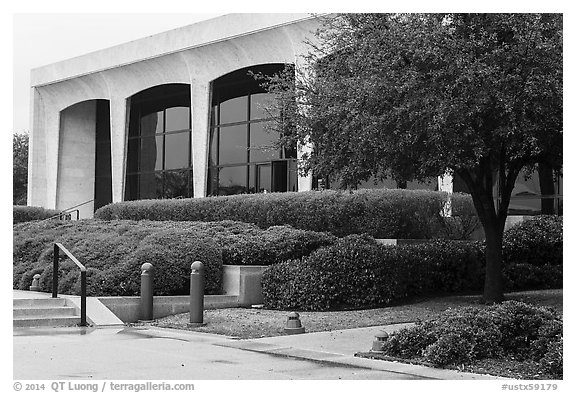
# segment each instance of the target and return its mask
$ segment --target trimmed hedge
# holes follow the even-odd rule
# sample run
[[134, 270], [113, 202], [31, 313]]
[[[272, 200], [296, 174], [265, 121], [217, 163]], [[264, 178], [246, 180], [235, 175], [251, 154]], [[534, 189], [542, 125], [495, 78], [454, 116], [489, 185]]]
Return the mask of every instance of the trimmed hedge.
[[[194, 260], [201, 260], [206, 266], [206, 294], [217, 294], [221, 290], [222, 264], [273, 264], [292, 258], [300, 258], [319, 248], [333, 243], [335, 239], [333, 235], [296, 230], [289, 227], [272, 227], [265, 231], [252, 224], [228, 221], [212, 223], [199, 222], [121, 221], [84, 220], [67, 222], [51, 220], [43, 222], [31, 222], [15, 225], [13, 232], [13, 287], [17, 289], [28, 289], [35, 273], [41, 274], [41, 289], [49, 292], [52, 280], [53, 242], [59, 242], [66, 246], [87, 268], [89, 296], [126, 296], [139, 294], [140, 267], [145, 261], [155, 265], [155, 293], [169, 295], [189, 293], [189, 267]], [[79, 293], [79, 276], [76, 267], [65, 258], [61, 265], [60, 289], [62, 293]]]
[[480, 289], [483, 281], [482, 252], [482, 244], [477, 242], [436, 241], [429, 243], [408, 246], [388, 247], [377, 244], [374, 239], [366, 235], [352, 235], [338, 240], [335, 244], [318, 250], [301, 260], [290, 261], [271, 266], [264, 271], [262, 279], [264, 301], [266, 308], [284, 309], [324, 310], [351, 307], [382, 305], [411, 296], [433, 293]]
[[538, 362], [542, 370], [549, 374], [545, 376], [551, 379], [563, 378], [562, 365], [562, 318], [552, 309], [534, 306], [515, 301], [508, 301], [501, 304], [484, 307], [468, 307], [447, 310], [436, 320], [416, 323], [414, 327], [404, 328], [392, 334], [383, 345], [383, 350], [386, 355], [402, 358], [426, 361], [438, 366], [452, 365], [457, 366], [488, 358], [513, 358], [520, 361], [527, 360]]
[[31, 206], [19, 206], [13, 205], [13, 224], [31, 221], [39, 220], [43, 220], [54, 216], [60, 213], [60, 211]]
[[256, 194], [250, 194], [190, 199], [148, 200], [130, 201], [112, 204], [102, 207], [95, 213], [95, 217], [100, 219], [196, 221], [210, 221], [231, 220], [252, 223], [261, 228], [282, 225], [289, 225], [295, 228], [319, 232], [330, 232], [340, 237], [352, 234], [366, 233], [378, 238], [408, 238], [417, 239], [440, 238], [462, 238], [470, 234], [478, 224], [474, 213], [470, 196], [465, 194], [452, 194], [453, 214], [460, 219], [449, 219], [448, 225], [440, 214], [449, 194], [441, 192], [418, 190], [380, 189], [377, 190], [359, 190], [352, 193], [331, 190], [321, 191]]
[[[392, 247], [380, 245], [368, 235], [353, 235], [340, 239], [332, 245], [318, 250], [301, 260], [289, 261], [269, 267], [264, 273], [262, 281], [265, 306], [270, 308], [285, 309], [324, 310], [346, 307], [357, 307], [385, 305], [393, 301], [413, 296], [440, 293], [448, 293], [481, 290], [484, 281], [485, 247], [484, 242], [465, 242], [446, 240], [437, 240], [420, 244]], [[561, 251], [562, 247], [561, 229], [561, 219], [541, 217], [535, 219], [534, 223], [526, 222], [520, 227], [513, 227], [505, 237], [505, 261], [503, 273], [506, 290], [561, 288], [563, 283]], [[543, 265], [540, 259], [521, 258], [514, 255], [515, 249], [521, 253], [538, 255], [544, 249], [550, 256]], [[526, 227], [528, 231], [536, 225], [541, 230], [534, 236], [535, 242], [523, 231]]]

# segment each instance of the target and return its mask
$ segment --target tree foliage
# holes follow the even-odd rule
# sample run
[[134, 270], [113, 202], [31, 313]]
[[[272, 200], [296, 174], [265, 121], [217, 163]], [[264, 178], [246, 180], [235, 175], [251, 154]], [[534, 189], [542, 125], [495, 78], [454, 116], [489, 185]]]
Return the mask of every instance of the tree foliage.
[[13, 137], [13, 205], [26, 205], [27, 201], [27, 188], [28, 166], [28, 149], [29, 139], [28, 134], [14, 134]]
[[[502, 234], [514, 183], [521, 169], [542, 163], [559, 168], [562, 161], [562, 14], [345, 14], [325, 19], [303, 68], [296, 73], [296, 78], [280, 75], [268, 81], [269, 90], [278, 94], [282, 115], [276, 124], [286, 140], [314, 147], [303, 155], [306, 169], [320, 176], [336, 175], [344, 187], [354, 187], [371, 177], [391, 177], [399, 182], [424, 179], [451, 171], [461, 176], [471, 192], [477, 212], [486, 232], [488, 248], [485, 297], [495, 301], [501, 298], [501, 254]], [[492, 195], [496, 181], [499, 185], [499, 195]]]

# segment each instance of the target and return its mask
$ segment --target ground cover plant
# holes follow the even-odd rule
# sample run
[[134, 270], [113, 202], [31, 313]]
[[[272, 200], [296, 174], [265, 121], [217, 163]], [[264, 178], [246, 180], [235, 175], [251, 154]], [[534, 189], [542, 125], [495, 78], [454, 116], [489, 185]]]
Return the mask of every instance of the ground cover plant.
[[[479, 290], [483, 284], [485, 260], [485, 246], [483, 242], [467, 242], [444, 240], [437, 240], [420, 244], [391, 247], [379, 244], [368, 235], [350, 235], [330, 245], [317, 250], [300, 260], [289, 261], [270, 266], [263, 274], [262, 283], [265, 307], [276, 309], [323, 310], [356, 307], [373, 307], [415, 296], [454, 293]], [[562, 287], [562, 217], [543, 216], [512, 227], [505, 238], [506, 262], [504, 270], [505, 283], [507, 290], [518, 290]], [[534, 254], [536, 258], [523, 257]]]
[[151, 200], [128, 201], [108, 205], [101, 208], [96, 212], [95, 217], [105, 220], [121, 219], [136, 220], [210, 221], [231, 220], [253, 223], [261, 228], [282, 225], [289, 225], [295, 228], [319, 232], [330, 232], [337, 236], [366, 233], [378, 238], [411, 238], [416, 239], [439, 238], [468, 238], [479, 225], [470, 196], [456, 193], [451, 195], [454, 218], [444, 218], [441, 214], [449, 194], [441, 192], [422, 190], [378, 189], [376, 190], [358, 190], [353, 193], [329, 190], [321, 191], [256, 194], [251, 194], [191, 199]]
[[[562, 379], [563, 329], [562, 316], [552, 308], [540, 307], [516, 301], [506, 301], [500, 304], [481, 307], [465, 307], [446, 310], [433, 319], [425, 321], [419, 321], [413, 326], [401, 329], [393, 333], [383, 345], [382, 350], [385, 359], [389, 357], [428, 364], [439, 367], [458, 367], [462, 369], [478, 363], [484, 366], [499, 363], [523, 364], [525, 368], [539, 369], [539, 378], [554, 379]], [[369, 353], [361, 356], [371, 356]]]
[[[284, 226], [261, 229], [252, 224], [230, 221], [210, 222], [175, 222], [115, 220], [111, 221], [91, 220], [71, 221], [67, 222], [51, 220], [44, 222], [31, 222], [15, 225], [13, 229], [13, 287], [17, 289], [28, 289], [34, 274], [41, 274], [41, 288], [49, 292], [52, 278], [53, 243], [59, 242], [69, 249], [87, 268], [88, 282], [88, 295], [93, 296], [120, 295], [124, 296], [139, 295], [140, 267], [143, 263], [150, 262], [155, 266], [155, 294], [160, 295], [179, 295], [189, 293], [189, 265], [197, 259], [206, 264], [206, 294], [220, 293], [223, 264], [248, 264], [267, 265], [305, 256], [319, 247], [332, 244], [335, 239], [333, 235], [299, 230]], [[61, 293], [77, 293], [79, 289], [79, 275], [75, 264], [64, 258], [61, 264], [59, 284]]]

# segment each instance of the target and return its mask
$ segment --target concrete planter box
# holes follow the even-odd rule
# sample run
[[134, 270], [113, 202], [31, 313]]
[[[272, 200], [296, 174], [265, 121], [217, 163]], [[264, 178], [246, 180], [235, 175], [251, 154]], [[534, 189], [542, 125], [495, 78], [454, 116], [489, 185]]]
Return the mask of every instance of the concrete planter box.
[[[140, 296], [131, 296], [129, 297], [99, 297], [98, 300], [103, 304], [123, 322], [137, 322], [140, 318]], [[153, 305], [153, 315], [154, 319], [160, 318], [171, 315], [188, 312], [190, 304], [190, 296], [154, 296]], [[204, 309], [229, 308], [238, 306], [238, 296], [216, 295], [205, 295], [204, 300]]]
[[429, 239], [375, 239], [377, 243], [384, 245], [390, 246], [405, 245], [409, 245], [425, 243], [432, 241]]
[[238, 306], [249, 306], [259, 304], [263, 304], [263, 299], [261, 283], [262, 272], [268, 267], [266, 266], [251, 266], [229, 265], [223, 265], [223, 294], [227, 295], [238, 296]]

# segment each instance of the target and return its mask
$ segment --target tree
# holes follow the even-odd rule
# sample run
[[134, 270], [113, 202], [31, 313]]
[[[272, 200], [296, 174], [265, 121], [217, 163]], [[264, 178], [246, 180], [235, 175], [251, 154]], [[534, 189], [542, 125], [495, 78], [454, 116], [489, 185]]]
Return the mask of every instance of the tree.
[[[562, 16], [558, 14], [346, 14], [326, 18], [317, 34], [313, 50], [296, 76], [278, 75], [267, 81], [268, 90], [277, 94], [282, 113], [274, 128], [284, 134], [283, 143], [309, 144], [314, 148], [304, 155], [304, 170], [322, 176], [337, 175], [343, 187], [353, 188], [371, 176], [378, 178], [391, 177], [400, 183], [413, 179], [420, 180], [450, 172], [458, 174], [469, 188], [477, 213], [486, 233], [486, 270], [484, 299], [487, 303], [503, 300], [502, 257], [502, 237], [511, 195], [517, 176], [523, 167], [534, 168], [538, 162], [558, 168], [562, 163]], [[496, 180], [500, 184], [498, 195], [493, 195]]]
[[13, 137], [13, 205], [26, 205], [27, 201], [27, 184], [28, 162], [28, 151], [29, 139], [28, 134], [14, 134]]

